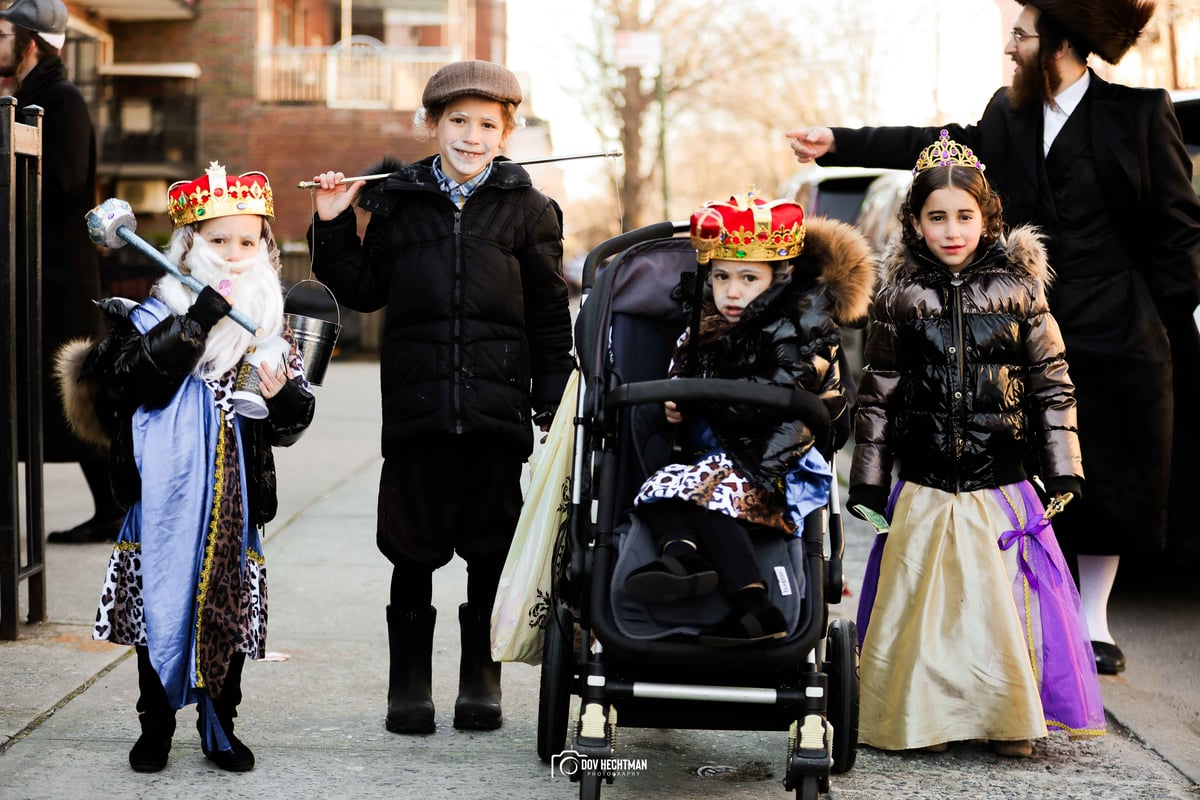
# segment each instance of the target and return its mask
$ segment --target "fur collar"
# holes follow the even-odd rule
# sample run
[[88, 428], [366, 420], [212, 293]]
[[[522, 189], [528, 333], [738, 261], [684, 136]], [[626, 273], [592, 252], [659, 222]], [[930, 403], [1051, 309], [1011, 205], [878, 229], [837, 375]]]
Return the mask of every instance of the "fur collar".
[[[1035, 226], [1023, 225], [1013, 229], [990, 251], [977, 258], [966, 270], [991, 260], [994, 253], [1002, 254], [1009, 269], [1026, 274], [1044, 288], [1050, 287], [1054, 277], [1044, 245], [1045, 236]], [[888, 244], [881, 263], [882, 285], [891, 285], [918, 272], [934, 262], [928, 255], [914, 256], [912, 250], [901, 242], [896, 236]]]
[[875, 289], [877, 274], [876, 263], [866, 239], [850, 225], [823, 217], [806, 219], [804, 249], [795, 262], [795, 272], [811, 271], [819, 274], [818, 281], [828, 287], [834, 299], [833, 316], [838, 325], [857, 327], [865, 324]]

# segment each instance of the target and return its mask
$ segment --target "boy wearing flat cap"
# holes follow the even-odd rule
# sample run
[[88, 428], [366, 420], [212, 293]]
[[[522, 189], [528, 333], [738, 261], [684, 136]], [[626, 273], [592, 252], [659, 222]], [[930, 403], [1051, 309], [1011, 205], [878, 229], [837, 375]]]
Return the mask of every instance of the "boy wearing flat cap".
[[[42, 256], [42, 385], [43, 449], [45, 462], [80, 464], [96, 508], [92, 518], [68, 530], [50, 533], [50, 543], [114, 542], [124, 515], [110, 488], [106, 456], [73, 436], [65, 419], [54, 380], [53, 359], [62, 344], [77, 338], [97, 338], [103, 334], [102, 318], [91, 301], [101, 296], [97, 249], [89, 238], [83, 216], [96, 204], [96, 140], [88, 108], [78, 88], [68, 80], [66, 68], [58, 53], [66, 41], [68, 10], [60, 0], [17, 0], [0, 11], [0, 78], [15, 81], [19, 121], [28, 106], [41, 106], [42, 156], [41, 166]], [[27, 325], [23, 309], [17, 309], [18, 339], [23, 341]], [[18, 202], [17, 214], [24, 219], [23, 201]], [[24, 345], [19, 341], [15, 352], [24, 353]], [[23, 418], [26, 412], [21, 402], [19, 412]]]
[[365, 191], [358, 205], [372, 214], [361, 241], [351, 206], [365, 182], [342, 186], [343, 172], [326, 172], [314, 178], [316, 216], [308, 234], [315, 274], [350, 308], [366, 312], [387, 308], [381, 363], [384, 457], [378, 502], [377, 543], [393, 565], [388, 622], [391, 661], [386, 728], [395, 733], [432, 733], [435, 729], [431, 684], [431, 653], [436, 610], [431, 605], [433, 572], [457, 554], [468, 563], [467, 602], [460, 606], [461, 658], [454, 727], [484, 731], [501, 726], [500, 666], [490, 656], [490, 618], [500, 576], [522, 506], [520, 471], [533, 446], [533, 423], [545, 431], [574, 364], [567, 288], [562, 275], [562, 221], [558, 205], [533, 187], [527, 171], [499, 154], [516, 124], [515, 111], [522, 98], [519, 82], [507, 68], [486, 61], [464, 61], [444, 66], [428, 80], [415, 123], [437, 143], [439, 153], [409, 165], [390, 164], [388, 177]]
[[[1078, 426], [1088, 489], [1054, 524], [1065, 552], [1076, 556], [1079, 587], [1099, 673], [1112, 675], [1125, 669], [1125, 656], [1108, 628], [1107, 603], [1121, 557], [1151, 557], [1156, 579], [1165, 564], [1197, 564], [1200, 546], [1190, 507], [1184, 507], [1198, 479], [1200, 435], [1189, 402], [1200, 390], [1200, 340], [1191, 315], [1200, 300], [1200, 201], [1191, 183], [1192, 169], [1168, 93], [1162, 89], [1129, 87], [1106, 82], [1087, 66], [1090, 53], [1115, 65], [1136, 42], [1155, 10], [1154, 0], [1019, 0], [1022, 6], [1003, 52], [1016, 64], [1012, 85], [995, 92], [978, 123], [966, 126], [846, 128], [800, 127], [786, 133], [800, 163], [906, 168], [942, 128], [982, 159], [1011, 226], [1034, 224], [1047, 233], [1047, 251], [1057, 279], [1049, 297], [1051, 311], [1061, 327], [1078, 404]], [[1163, 557], [1170, 508], [1174, 551]]]

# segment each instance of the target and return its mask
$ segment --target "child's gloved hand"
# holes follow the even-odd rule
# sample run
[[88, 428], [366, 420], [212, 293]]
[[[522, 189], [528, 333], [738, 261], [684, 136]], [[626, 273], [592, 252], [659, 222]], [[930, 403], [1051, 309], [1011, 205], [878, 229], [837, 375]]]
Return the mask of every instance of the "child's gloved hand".
[[217, 290], [210, 286], [205, 286], [198, 296], [196, 300], [188, 310], [187, 315], [202, 327], [207, 332], [232, 310], [231, 306]]
[[1082, 494], [1082, 481], [1078, 478], [1074, 476], [1052, 476], [1044, 479], [1044, 484], [1048, 498], [1069, 493], [1073, 494], [1073, 499], [1077, 500], [1081, 498]]
[[846, 506], [849, 512], [860, 519], [867, 519], [858, 508], [860, 505], [882, 517], [887, 505], [888, 493], [883, 487], [865, 484], [860, 484], [851, 487], [848, 494]]

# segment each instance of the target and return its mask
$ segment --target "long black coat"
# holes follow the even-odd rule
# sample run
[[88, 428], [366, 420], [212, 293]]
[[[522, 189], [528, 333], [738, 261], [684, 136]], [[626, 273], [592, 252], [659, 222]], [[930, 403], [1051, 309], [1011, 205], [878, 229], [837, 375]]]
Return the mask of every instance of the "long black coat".
[[[1054, 523], [1067, 549], [1093, 554], [1121, 554], [1161, 546], [1165, 538], [1168, 482], [1194, 487], [1200, 437], [1189, 417], [1200, 379], [1200, 341], [1190, 314], [1200, 300], [1200, 203], [1191, 184], [1191, 168], [1167, 92], [1112, 85], [1093, 74], [1086, 99], [1089, 144], [1102, 192], [1091, 200], [1117, 220], [1122, 242], [1139, 263], [1132, 274], [1097, 262], [1080, 275], [1069, 274], [1051, 262], [1059, 277], [1049, 304], [1061, 327], [1079, 405], [1080, 438], [1089, 487], [1081, 501]], [[1040, 111], [1014, 112], [1003, 89], [994, 94], [978, 124], [968, 126], [835, 128], [836, 152], [821, 159], [821, 163], [911, 168], [921, 150], [947, 129], [952, 138], [970, 147], [987, 166], [986, 174], [1004, 201], [1006, 219], [1012, 226], [1040, 221], [1038, 210], [1043, 201], [1038, 178], [1042, 153]], [[1180, 531], [1200, 543], [1189, 516]], [[1174, 386], [1165, 351], [1174, 356]], [[1176, 462], [1169, 464], [1174, 431]], [[1058, 231], [1047, 227], [1052, 246]]]
[[[53, 360], [61, 345], [74, 338], [98, 338], [103, 332], [102, 317], [92, 302], [101, 296], [97, 248], [89, 239], [84, 217], [96, 204], [96, 141], [88, 108], [78, 88], [67, 80], [65, 67], [57, 56], [42, 59], [22, 82], [17, 95], [19, 110], [34, 104], [43, 108], [42, 219], [42, 339], [43, 447], [46, 462], [68, 462], [98, 457], [96, 451], [72, 435], [67, 424], [54, 377]], [[17, 317], [18, 330], [25, 330], [25, 316], [19, 311]], [[23, 291], [25, 274], [18, 275], [18, 291]], [[24, 359], [18, 359], [18, 370], [24, 371]]]
[[481, 434], [505, 440], [524, 456], [533, 450], [531, 413], [556, 407], [574, 364], [567, 287], [562, 275], [561, 211], [555, 202], [534, 188], [525, 169], [498, 158], [489, 177], [459, 209], [439, 187], [431, 169], [432, 157], [401, 168], [364, 194], [360, 204], [373, 215], [360, 243], [353, 212], [328, 221], [316, 220], [308, 233], [315, 273], [349, 309], [367, 312], [387, 308], [380, 362], [383, 419], [382, 450], [386, 458], [406, 439], [432, 434]]

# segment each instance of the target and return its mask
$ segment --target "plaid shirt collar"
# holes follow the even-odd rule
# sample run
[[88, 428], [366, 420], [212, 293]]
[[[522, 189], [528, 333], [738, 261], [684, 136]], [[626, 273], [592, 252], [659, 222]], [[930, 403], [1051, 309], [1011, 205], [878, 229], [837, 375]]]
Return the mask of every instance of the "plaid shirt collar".
[[448, 194], [450, 198], [458, 207], [462, 208], [469, 196], [481, 185], [485, 182], [490, 175], [493, 167], [493, 162], [489, 162], [486, 168], [477, 175], [462, 183], [457, 182], [445, 174], [440, 167], [441, 159], [439, 154], [433, 161], [432, 170], [441, 190]]

